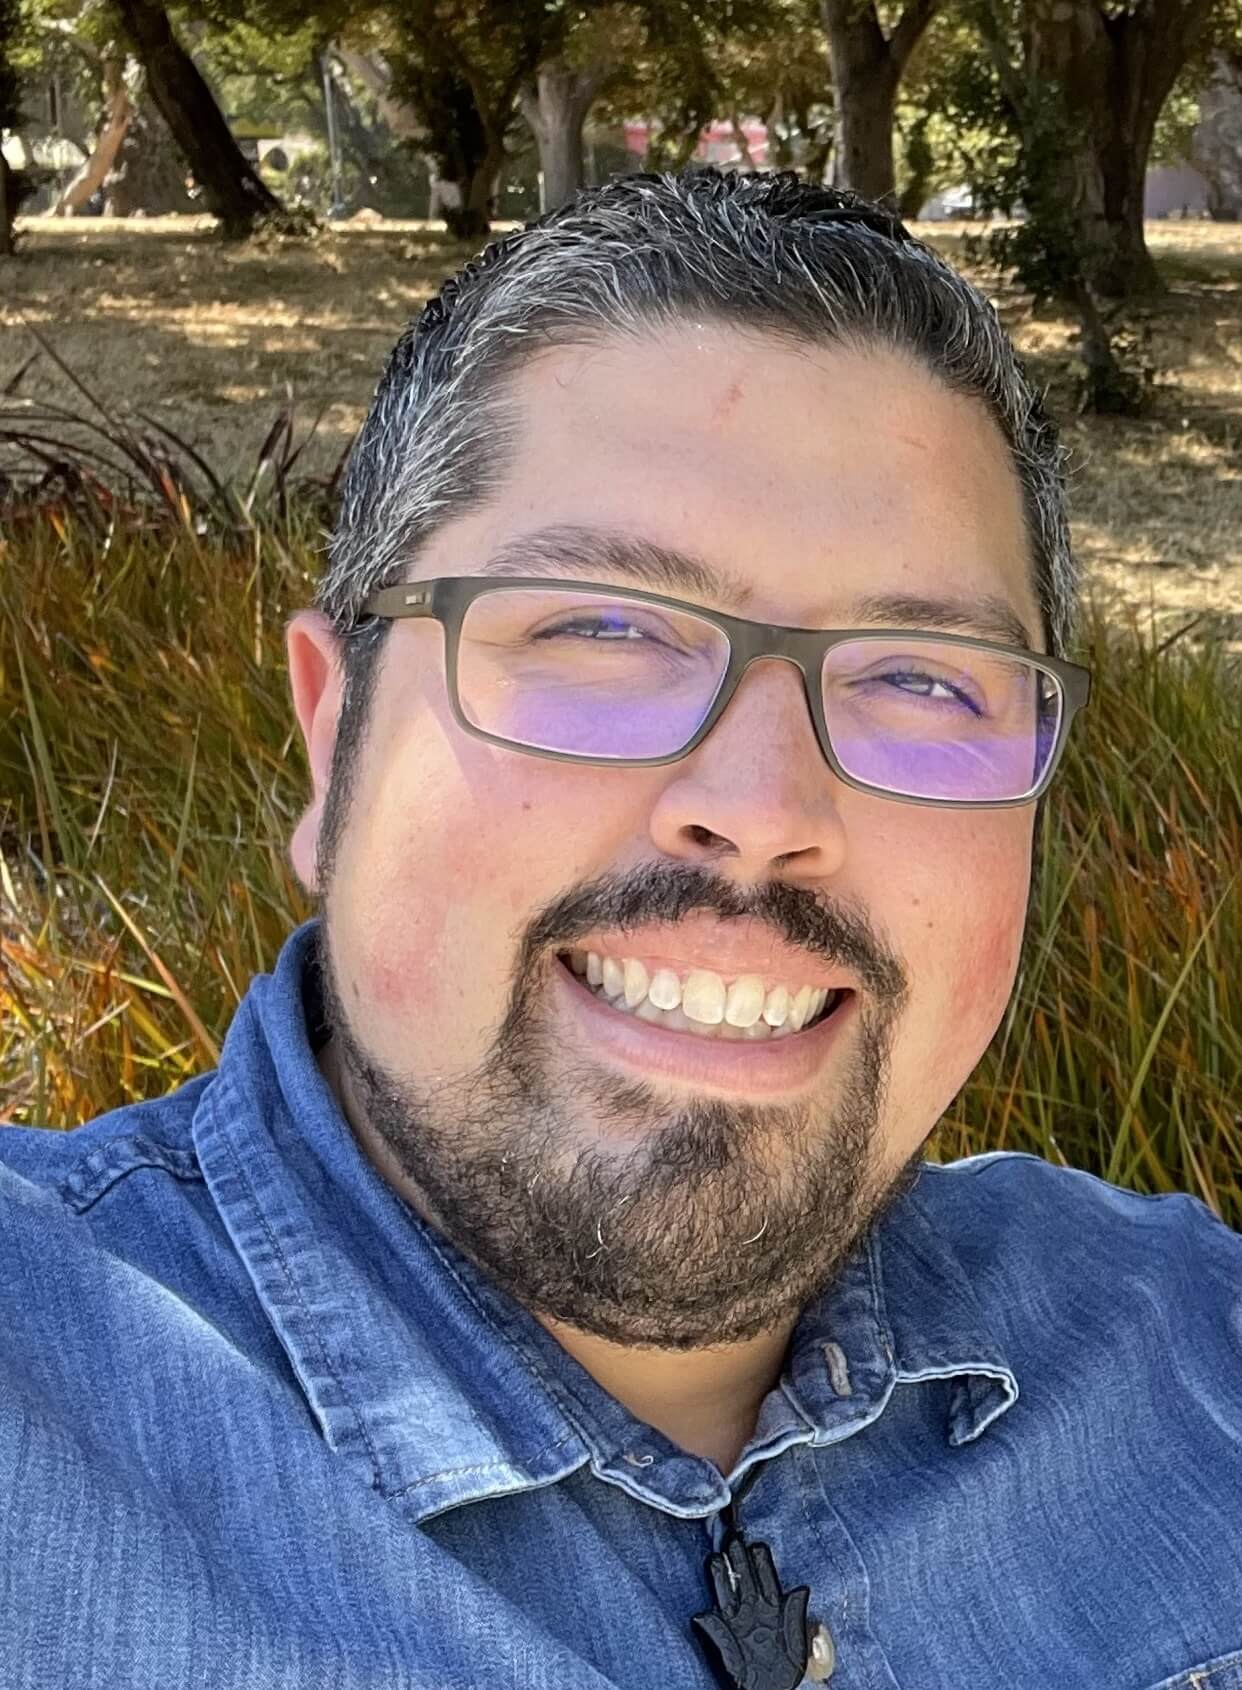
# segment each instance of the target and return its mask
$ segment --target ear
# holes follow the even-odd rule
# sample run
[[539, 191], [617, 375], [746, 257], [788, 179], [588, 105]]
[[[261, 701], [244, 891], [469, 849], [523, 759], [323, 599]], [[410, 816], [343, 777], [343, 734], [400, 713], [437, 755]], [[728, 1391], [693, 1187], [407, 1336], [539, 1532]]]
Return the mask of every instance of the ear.
[[343, 689], [340, 642], [327, 617], [315, 609], [296, 612], [285, 629], [289, 679], [295, 713], [307, 752], [313, 786], [312, 797], [294, 832], [290, 844], [290, 859], [296, 874], [309, 892], [318, 893], [315, 857], [326, 797]]

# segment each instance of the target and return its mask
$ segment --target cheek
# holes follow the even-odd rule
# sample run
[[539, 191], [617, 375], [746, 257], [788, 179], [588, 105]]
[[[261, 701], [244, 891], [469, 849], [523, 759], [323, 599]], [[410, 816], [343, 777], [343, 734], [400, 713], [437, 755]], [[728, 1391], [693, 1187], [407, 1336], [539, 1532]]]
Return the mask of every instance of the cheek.
[[514, 966], [525, 931], [540, 909], [571, 886], [585, 872], [587, 817], [600, 816], [597, 806], [565, 791], [565, 770], [469, 741], [449, 725], [441, 732], [424, 714], [416, 729], [389, 744], [348, 825], [332, 899], [334, 946], [343, 976], [347, 959], [352, 977], [343, 980], [347, 1006], [368, 1020], [373, 1048], [397, 1051], [417, 1026], [419, 1051], [440, 1053], [447, 1066], [477, 1059], [512, 1002]]
[[909, 972], [911, 997], [894, 1055], [894, 1082], [888, 1120], [896, 1157], [903, 1160], [931, 1129], [978, 1065], [1005, 1013], [1021, 953], [1031, 861], [1031, 822], [1007, 817], [990, 818], [977, 810], [973, 831], [956, 818], [945, 818], [933, 834], [924, 828], [915, 853], [898, 859], [915, 865], [902, 880], [901, 892], [891, 885], [877, 908], [891, 908], [894, 934]]
[[352, 866], [347, 912], [337, 918], [351, 932], [360, 996], [368, 1012], [392, 1024], [414, 1016], [420, 1025], [470, 1026], [486, 1017], [488, 996], [506, 988], [514, 957], [510, 936], [518, 920], [516, 888], [508, 881], [503, 838], [493, 835], [474, 804], [458, 809], [442, 796], [430, 812], [422, 801], [393, 803], [391, 792], [382, 823], [375, 824]]
[[1021, 952], [1031, 868], [1031, 818], [1016, 811], [989, 816], [977, 810], [974, 826], [963, 826], [964, 818], [945, 818], [934, 834], [924, 830], [920, 851], [903, 859], [919, 866], [907, 877], [904, 916], [908, 924], [900, 943], [911, 972], [912, 997], [921, 1004], [919, 1018], [957, 1051], [986, 1048], [1009, 999]]
[[1030, 873], [1029, 824], [1006, 824], [962, 838], [956, 848], [925, 860], [918, 890], [911, 893], [915, 916], [905, 948], [912, 981], [912, 1017], [920, 1026], [921, 1061], [943, 1076], [943, 1089], [952, 1093], [976, 1064], [992, 1038], [1009, 1002], [1021, 951]]
[[1011, 995], [1021, 942], [1023, 909], [1016, 909], [1010, 901], [997, 903], [985, 898], [972, 913], [971, 925], [953, 961], [953, 977], [945, 983], [955, 1017], [960, 1018], [963, 1032], [969, 1041], [977, 1038], [986, 1045]]

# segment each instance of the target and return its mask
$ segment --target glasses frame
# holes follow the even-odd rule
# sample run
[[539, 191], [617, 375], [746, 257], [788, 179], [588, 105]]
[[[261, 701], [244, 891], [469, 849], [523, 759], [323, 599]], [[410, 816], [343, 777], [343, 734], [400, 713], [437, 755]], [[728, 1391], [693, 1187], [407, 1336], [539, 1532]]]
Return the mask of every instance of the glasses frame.
[[[762, 658], [780, 658], [799, 668], [820, 750], [833, 774], [852, 789], [898, 802], [958, 810], [1007, 808], [1035, 802], [1048, 788], [1060, 762], [1074, 717], [1089, 703], [1092, 673], [1082, 665], [979, 638], [908, 629], [803, 629], [739, 618], [698, 604], [634, 588], [537, 576], [500, 578], [476, 575], [440, 577], [379, 588], [364, 601], [359, 615], [384, 619], [431, 618], [442, 624], [446, 645], [446, 678], [451, 709], [458, 726], [476, 739], [550, 760], [618, 767], [666, 766], [684, 759], [701, 744], [727, 709], [749, 665]], [[618, 599], [693, 614], [717, 628], [728, 639], [729, 661], [708, 714], [685, 745], [670, 755], [641, 758], [614, 758], [535, 747], [488, 732], [467, 720], [457, 688], [457, 664], [463, 618], [475, 599], [486, 593], [527, 587]], [[1051, 674], [1060, 684], [1063, 705], [1057, 739], [1041, 779], [1027, 794], [1001, 800], [955, 800], [903, 794], [862, 781], [843, 768], [833, 749], [823, 704], [822, 671], [825, 656], [835, 646], [848, 640], [929, 640], [1019, 658]]]

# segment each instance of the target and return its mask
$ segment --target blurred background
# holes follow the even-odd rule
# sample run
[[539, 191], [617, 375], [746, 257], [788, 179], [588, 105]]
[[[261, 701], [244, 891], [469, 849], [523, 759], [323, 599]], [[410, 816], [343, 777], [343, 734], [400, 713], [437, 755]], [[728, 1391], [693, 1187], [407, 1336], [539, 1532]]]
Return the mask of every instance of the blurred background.
[[311, 598], [346, 454], [392, 343], [433, 291], [488, 240], [614, 174], [708, 162], [739, 171], [788, 170], [886, 202], [993, 300], [1072, 447], [1071, 516], [1086, 587], [1078, 658], [1096, 671], [1095, 693], [1050, 796], [1047, 858], [1032, 949], [1004, 1026], [928, 1147], [933, 1158], [1018, 1147], [1146, 1191], [1189, 1190], [1242, 1228], [1242, 917], [1242, 0], [650, 0], [643, 4], [416, 0], [366, 6], [282, 0], [162, 6], [151, 0], [0, 0], [0, 1122], [64, 1129], [212, 1067], [235, 1004], [310, 905], [291, 875], [285, 846], [309, 786], [284, 676], [283, 619]]

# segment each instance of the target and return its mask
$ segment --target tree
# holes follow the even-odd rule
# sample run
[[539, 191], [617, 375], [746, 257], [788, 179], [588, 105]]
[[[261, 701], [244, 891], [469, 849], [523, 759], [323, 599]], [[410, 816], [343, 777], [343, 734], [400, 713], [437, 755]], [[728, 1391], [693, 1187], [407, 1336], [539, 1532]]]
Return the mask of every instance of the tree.
[[582, 140], [585, 117], [599, 92], [616, 70], [604, 60], [577, 65], [560, 55], [546, 60], [537, 67], [533, 82], [527, 82], [520, 91], [521, 111], [536, 140], [543, 180], [542, 203], [545, 208], [555, 207], [570, 199], [585, 181]]
[[837, 124], [833, 174], [834, 185], [848, 188], [872, 200], [895, 200], [893, 129], [898, 88], [909, 58], [936, 12], [941, 0], [909, 0], [886, 35], [874, 0], [823, 0], [823, 20], [828, 37]]
[[719, 80], [718, 113], [730, 119], [745, 168], [754, 168], [741, 119], [748, 115], [762, 118], [767, 134], [767, 167], [798, 170], [813, 182], [823, 182], [833, 148], [834, 118], [833, 93], [827, 72], [829, 57], [819, 0], [768, 0], [766, 4], [729, 31], [712, 50], [711, 61]]
[[187, 165], [160, 114], [148, 95], [140, 65], [132, 79], [130, 117], [111, 166], [103, 180], [105, 216], [157, 215], [194, 213], [201, 209], [186, 187]]
[[[0, 131], [17, 126], [19, 114], [19, 97], [17, 73], [13, 60], [19, 29], [19, 0], [0, 0]], [[0, 256], [10, 256], [14, 248], [12, 227], [18, 200], [17, 186], [0, 146]]]
[[383, 49], [393, 72], [393, 90], [419, 114], [442, 177], [459, 185], [461, 205], [444, 211], [450, 229], [462, 238], [478, 238], [487, 232], [500, 178], [517, 141], [514, 133], [521, 101], [540, 147], [545, 173], [545, 203], [554, 204], [582, 182], [581, 133], [586, 111], [605, 86], [657, 86], [678, 146], [691, 153], [711, 112], [712, 77], [706, 68], [711, 45], [743, 6], [757, 9], [762, 0], [471, 0], [404, 0], [401, 10], [384, 13], [391, 33]]
[[356, 10], [339, 21], [338, 39], [367, 57], [381, 56], [388, 74], [387, 100], [416, 114], [423, 150], [434, 160], [439, 179], [455, 190], [444, 206], [445, 221], [458, 238], [476, 240], [488, 234], [502, 175], [510, 155], [509, 143], [519, 119], [517, 93], [564, 34], [560, 6], [547, 0], [404, 0], [400, 7], [376, 8], [366, 19]]
[[694, 151], [704, 124], [714, 115], [723, 87], [721, 51], [742, 22], [781, 0], [579, 0], [575, 6], [548, 10], [557, 21], [547, 29], [537, 67], [520, 89], [520, 107], [537, 144], [543, 180], [543, 205], [550, 208], [564, 202], [584, 183], [583, 124], [594, 103], [607, 93], [616, 114], [640, 111], [657, 119], [658, 149], [670, 149], [677, 163]]
[[1236, 52], [1231, 55], [1219, 49], [1213, 53], [1208, 76], [1199, 93], [1199, 121], [1191, 136], [1188, 150], [1193, 162], [1207, 180], [1209, 187], [1209, 212], [1215, 221], [1242, 221], [1242, 39], [1241, 35]]
[[1094, 294], [1106, 299], [1131, 299], [1159, 291], [1159, 281], [1143, 235], [1144, 180], [1158, 116], [1180, 71], [1205, 38], [1215, 0], [972, 0], [968, 0], [1022, 147], [1039, 162], [1034, 204], [1028, 205], [1035, 240], [1073, 243], [1081, 276]]
[[56, 216], [72, 215], [82, 209], [101, 188], [118, 155], [134, 113], [134, 108], [126, 82], [124, 58], [115, 52], [107, 52], [100, 60], [103, 101], [103, 109], [94, 145], [85, 161], [61, 193], [53, 209]]
[[246, 238], [261, 220], [284, 221], [283, 208], [243, 155], [207, 83], [174, 32], [167, 13], [158, 0], [114, 0], [124, 28], [144, 68], [152, 101], [162, 116], [202, 190], [206, 206], [218, 219], [225, 238]]

